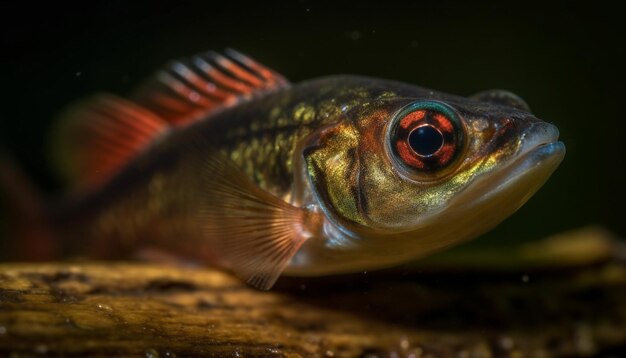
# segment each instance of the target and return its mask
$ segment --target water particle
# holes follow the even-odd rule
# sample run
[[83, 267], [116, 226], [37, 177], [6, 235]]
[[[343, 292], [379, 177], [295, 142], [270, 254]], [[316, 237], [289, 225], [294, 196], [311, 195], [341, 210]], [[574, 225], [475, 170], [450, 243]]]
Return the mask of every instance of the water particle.
[[300, 290], [304, 291], [305, 289], [306, 291], [306, 284], [301, 284], [300, 286]]
[[77, 71], [75, 74], [76, 77], [80, 77], [82, 74], [82, 72], [81, 71]]
[[509, 351], [513, 348], [514, 344], [513, 338], [506, 336], [504, 337], [503, 337], [499, 340], [499, 344], [502, 349]]
[[0, 335], [2, 335], [6, 334], [7, 330], [4, 326], [0, 326]]
[[355, 30], [351, 32], [350, 31], [349, 37], [353, 40], [359, 40], [361, 38], [361, 34], [360, 31], [356, 30]]
[[36, 345], [34, 348], [35, 353], [40, 354], [46, 354], [48, 350], [48, 348], [47, 346], [43, 344], [38, 344], [40, 345]]
[[521, 279], [523, 280], [521, 281], [525, 283], [529, 282], [530, 278], [529, 279], [529, 275], [525, 274], [526, 275], [523, 275]]
[[106, 304], [98, 303], [97, 306], [98, 309], [109, 312], [113, 311], [113, 310], [110, 306]]
[[146, 358], [157, 358], [159, 357], [159, 353], [154, 349], [149, 349], [145, 352]]
[[306, 12], [310, 12], [310, 8], [306, 8]]
[[574, 332], [575, 340], [575, 345], [580, 352], [585, 353], [589, 353], [593, 352], [596, 348], [596, 343], [595, 345], [594, 339], [591, 328], [585, 324], [579, 323], [576, 327]]
[[[420, 358], [424, 357], [423, 355], [423, 351], [421, 348], [417, 348], [407, 355], [407, 358]], [[428, 357], [432, 357], [429, 355], [425, 356]]]
[[335, 354], [332, 350], [328, 350], [325, 352], [325, 356], [328, 357], [334, 357], [335, 355]]
[[406, 336], [402, 336], [400, 340], [400, 346], [403, 350], [407, 350], [409, 348], [410, 344], [408, 338]]
[[411, 40], [410, 46], [413, 47], [418, 47], [418, 42], [417, 40], [413, 40], [412, 42]]

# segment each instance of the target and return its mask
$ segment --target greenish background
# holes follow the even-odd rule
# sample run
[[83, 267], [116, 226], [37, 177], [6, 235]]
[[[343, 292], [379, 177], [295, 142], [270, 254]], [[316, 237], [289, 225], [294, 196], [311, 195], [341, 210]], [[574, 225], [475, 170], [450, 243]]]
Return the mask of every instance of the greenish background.
[[28, 3], [1, 5], [1, 76], [0, 144], [18, 159], [37, 184], [53, 195], [59, 186], [46, 162], [46, 137], [58, 112], [71, 101], [95, 92], [106, 91], [123, 94], [168, 60], [212, 49], [237, 48], [282, 73], [293, 82], [331, 74], [352, 73], [398, 80], [464, 96], [490, 88], [506, 88], [524, 97], [538, 117], [557, 124], [568, 151], [564, 162], [545, 187], [511, 218], [477, 242], [483, 244], [531, 239], [590, 224], [602, 224], [624, 237], [626, 221], [622, 212], [626, 198], [624, 97], [624, 25], [619, 11], [596, 3], [578, 7], [565, 2], [533, 6], [527, 2], [396, 2], [338, 4], [309, 1], [230, 3], [176, 1], [167, 5], [148, 2], [106, 1], [69, 5]]

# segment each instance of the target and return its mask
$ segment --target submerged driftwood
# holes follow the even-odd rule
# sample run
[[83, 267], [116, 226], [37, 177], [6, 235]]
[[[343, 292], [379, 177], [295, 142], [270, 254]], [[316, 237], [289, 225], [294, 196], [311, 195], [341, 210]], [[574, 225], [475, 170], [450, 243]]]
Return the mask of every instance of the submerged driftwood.
[[101, 355], [163, 357], [208, 355], [213, 356], [251, 356], [402, 357], [581, 356], [618, 354], [626, 345], [626, 264], [614, 257], [587, 263], [559, 269], [521, 273], [441, 273], [399, 270], [321, 279], [283, 278], [272, 291], [262, 292], [248, 287], [226, 273], [210, 269], [179, 268], [152, 264], [110, 262], [30, 264], [0, 264], [0, 356], [75, 355]]

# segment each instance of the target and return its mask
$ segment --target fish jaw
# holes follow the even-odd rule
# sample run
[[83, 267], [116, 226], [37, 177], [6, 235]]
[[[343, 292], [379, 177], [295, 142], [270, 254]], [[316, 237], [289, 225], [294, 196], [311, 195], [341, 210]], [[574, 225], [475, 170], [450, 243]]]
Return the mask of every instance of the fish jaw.
[[[525, 203], [547, 180], [563, 160], [566, 152], [564, 143], [558, 140], [558, 131], [556, 127], [542, 121], [532, 126], [526, 134], [516, 159], [484, 179], [485, 183], [480, 182], [474, 183], [475, 189], [471, 186], [467, 188], [467, 198], [459, 197], [458, 200], [472, 200], [478, 204], [482, 200], [501, 200], [501, 206], [509, 206], [515, 211]], [[481, 200], [477, 200], [476, 196], [481, 196]]]
[[447, 234], [431, 235], [445, 247], [478, 236], [491, 229], [515, 212], [531, 198], [543, 185], [557, 168], [564, 158], [566, 150], [563, 142], [558, 141], [558, 132], [555, 127], [546, 123], [540, 125], [534, 126], [528, 131], [525, 143], [520, 148], [520, 153], [510, 163], [492, 172], [483, 175], [475, 180], [448, 204], [446, 210], [434, 214], [429, 218], [424, 218], [420, 225], [406, 233], [406, 237], [415, 237], [417, 241], [427, 242], [432, 240], [425, 233], [436, 231], [438, 225], [445, 223]]
[[[543, 185], [563, 160], [565, 155], [565, 145], [558, 140], [559, 132], [555, 126], [545, 122], [538, 122], [531, 125], [520, 137], [517, 153], [501, 165], [495, 165], [486, 162], [483, 166], [493, 166], [493, 169], [487, 170], [476, 178], [461, 192], [448, 203], [446, 211], [450, 214], [451, 208], [458, 211], [469, 212], [486, 203], [490, 206], [498, 206], [490, 216], [495, 217], [506, 215], [499, 222], [518, 209]], [[424, 217], [424, 222], [432, 221], [440, 213], [433, 213], [433, 218]]]

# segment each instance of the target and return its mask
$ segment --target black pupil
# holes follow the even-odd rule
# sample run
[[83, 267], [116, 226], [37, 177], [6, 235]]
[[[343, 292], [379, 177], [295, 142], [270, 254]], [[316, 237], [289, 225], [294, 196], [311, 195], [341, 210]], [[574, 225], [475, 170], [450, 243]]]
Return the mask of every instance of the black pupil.
[[418, 155], [427, 156], [434, 154], [442, 147], [444, 140], [442, 133], [430, 125], [426, 125], [417, 128], [410, 133], [408, 138], [408, 142], [410, 146]]

